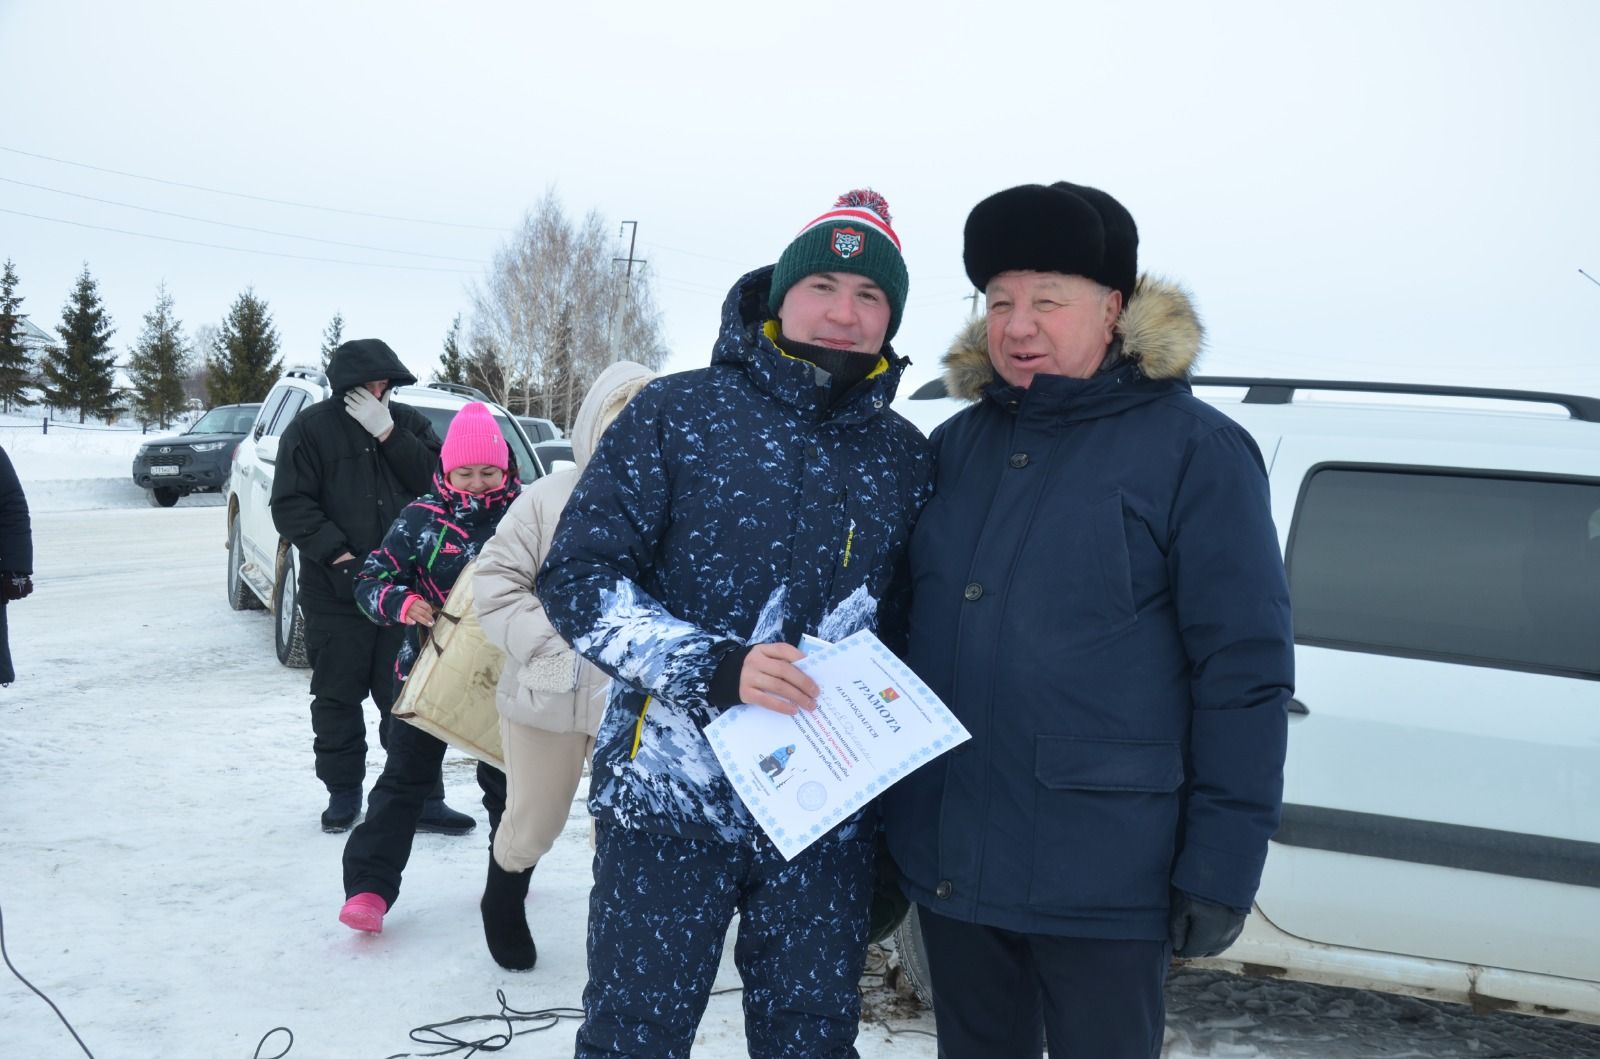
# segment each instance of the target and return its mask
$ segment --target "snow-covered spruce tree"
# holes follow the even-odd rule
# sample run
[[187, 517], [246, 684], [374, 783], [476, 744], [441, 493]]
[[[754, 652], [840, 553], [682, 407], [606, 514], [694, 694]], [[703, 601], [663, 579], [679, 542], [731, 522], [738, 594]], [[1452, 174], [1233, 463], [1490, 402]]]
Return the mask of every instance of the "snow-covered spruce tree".
[[98, 294], [97, 286], [86, 264], [63, 308], [61, 322], [56, 329], [62, 345], [49, 348], [41, 359], [44, 395], [47, 403], [54, 408], [77, 411], [80, 424], [90, 415], [107, 419], [117, 411], [119, 401], [115, 389], [115, 357], [110, 348], [110, 338], [114, 331]]
[[266, 303], [248, 288], [233, 303], [206, 355], [208, 401], [213, 405], [260, 401], [282, 373], [282, 362], [279, 358], [279, 338]]
[[34, 403], [27, 391], [33, 383], [35, 367], [28, 349], [22, 341], [20, 308], [24, 299], [16, 294], [18, 279], [12, 260], [6, 259], [0, 279], [0, 402], [7, 413], [18, 407], [25, 407]]
[[144, 330], [130, 353], [129, 374], [133, 390], [133, 411], [142, 423], [157, 423], [163, 429], [167, 428], [175, 415], [185, 407], [184, 381], [190, 370], [190, 350], [182, 331], [182, 325], [173, 312], [173, 300], [164, 283], [158, 286], [158, 299], [154, 308], [144, 316]]
[[457, 314], [445, 337], [440, 358], [440, 366], [434, 373], [435, 381], [457, 384], [466, 384], [465, 361], [460, 347], [461, 315]]
[[343, 341], [344, 322], [341, 311], [336, 310], [333, 316], [324, 331], [320, 354], [322, 371], [326, 372], [332, 354]]

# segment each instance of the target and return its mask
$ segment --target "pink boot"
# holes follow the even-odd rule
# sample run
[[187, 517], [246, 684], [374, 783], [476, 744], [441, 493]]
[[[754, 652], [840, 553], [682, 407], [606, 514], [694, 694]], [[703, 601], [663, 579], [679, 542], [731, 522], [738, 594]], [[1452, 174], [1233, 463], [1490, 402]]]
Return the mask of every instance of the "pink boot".
[[363, 892], [350, 897], [342, 907], [338, 917], [341, 922], [352, 929], [376, 934], [382, 932], [383, 919], [388, 907], [386, 902], [378, 895], [370, 892]]

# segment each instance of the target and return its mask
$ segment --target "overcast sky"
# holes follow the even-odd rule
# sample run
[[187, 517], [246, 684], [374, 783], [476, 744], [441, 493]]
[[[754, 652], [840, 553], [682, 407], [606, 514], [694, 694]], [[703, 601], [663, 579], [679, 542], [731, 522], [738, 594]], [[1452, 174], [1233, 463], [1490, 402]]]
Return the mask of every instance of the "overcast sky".
[[425, 378], [470, 284], [527, 210], [552, 186], [570, 211], [638, 222], [638, 253], [655, 273], [674, 370], [707, 362], [723, 294], [742, 271], [773, 261], [797, 228], [851, 187], [869, 183], [889, 199], [911, 273], [910, 297], [896, 348], [912, 358], [911, 385], [936, 375], [938, 359], [970, 309], [960, 256], [961, 225], [975, 201], [1008, 185], [1066, 179], [1107, 189], [1131, 210], [1141, 230], [1140, 266], [1190, 286], [1209, 329], [1206, 372], [1375, 379], [1600, 392], [1600, 288], [1578, 270], [1600, 277], [1600, 4], [1590, 1], [1286, 3], [725, 3], [142, 3], [0, 0], [0, 257], [14, 260], [30, 317], [52, 333], [75, 277], [87, 261], [126, 351], [164, 280], [188, 331], [220, 319], [246, 286], [269, 302], [289, 361], [314, 360], [329, 317], [342, 311], [346, 337], [383, 337]]

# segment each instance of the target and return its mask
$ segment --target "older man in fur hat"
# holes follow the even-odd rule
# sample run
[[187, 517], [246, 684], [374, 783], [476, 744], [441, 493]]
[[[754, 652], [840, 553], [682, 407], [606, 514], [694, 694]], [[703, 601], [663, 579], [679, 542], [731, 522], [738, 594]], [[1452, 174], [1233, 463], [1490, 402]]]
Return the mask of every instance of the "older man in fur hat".
[[1192, 395], [1186, 379], [1203, 332], [1185, 292], [1137, 273], [1137, 230], [1130, 213], [1106, 192], [1063, 182], [1011, 188], [978, 203], [966, 222], [964, 256], [969, 279], [987, 294], [987, 315], [962, 334], [945, 360], [949, 391], [975, 403], [935, 431], [936, 492], [914, 531], [910, 663], [972, 732], [972, 742], [918, 770], [886, 795], [886, 826], [907, 894], [920, 906], [942, 1057], [1038, 1057], [1043, 1036], [1053, 1058], [1150, 1059], [1163, 1040], [1163, 983], [1170, 956], [1216, 955], [1235, 940], [1251, 905], [1279, 813], [1293, 658], [1288, 595], [1260, 452], [1245, 430]]

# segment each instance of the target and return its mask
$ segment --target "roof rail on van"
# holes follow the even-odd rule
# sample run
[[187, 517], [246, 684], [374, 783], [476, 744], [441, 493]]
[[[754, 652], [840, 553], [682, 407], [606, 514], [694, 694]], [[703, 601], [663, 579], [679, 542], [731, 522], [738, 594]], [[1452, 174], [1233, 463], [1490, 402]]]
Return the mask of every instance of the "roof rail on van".
[[[1197, 376], [1190, 379], [1191, 385], [1238, 387], [1247, 388], [1244, 403], [1267, 404], [1291, 404], [1296, 389], [1483, 398], [1559, 405], [1574, 419], [1589, 422], [1600, 422], [1600, 398], [1548, 392], [1489, 388], [1349, 381], [1276, 379], [1241, 377]], [[909, 400], [936, 400], [949, 396], [943, 378], [938, 378], [924, 384], [910, 395]]]
[[435, 389], [486, 402], [491, 399], [478, 388], [469, 385], [435, 381], [431, 381], [426, 384], [426, 388]]
[[1192, 385], [1243, 387], [1247, 390], [1242, 402], [1258, 404], [1291, 404], [1296, 390], [1312, 390], [1482, 398], [1557, 405], [1564, 408], [1574, 420], [1600, 423], [1600, 398], [1548, 392], [1440, 385], [1327, 380], [1274, 379], [1243, 377], [1197, 376], [1190, 379]]
[[328, 380], [324, 372], [315, 366], [292, 365], [283, 369], [282, 377], [297, 378], [303, 378], [323, 384], [327, 384]]

